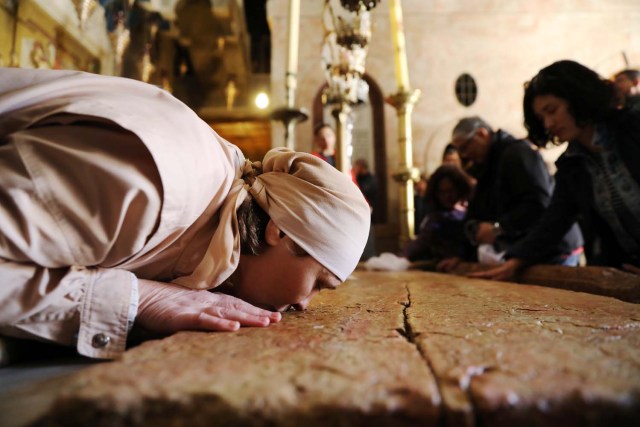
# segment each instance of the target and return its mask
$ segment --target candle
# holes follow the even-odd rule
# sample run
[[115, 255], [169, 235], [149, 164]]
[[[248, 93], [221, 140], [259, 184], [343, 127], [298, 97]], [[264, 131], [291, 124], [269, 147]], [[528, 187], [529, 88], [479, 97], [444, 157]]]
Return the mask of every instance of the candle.
[[288, 30], [289, 36], [287, 64], [285, 77], [286, 97], [286, 103], [288, 107], [293, 108], [294, 105], [295, 91], [297, 84], [298, 49], [299, 34], [300, 0], [290, 0], [289, 15], [289, 26]]
[[403, 26], [401, 0], [389, 0], [390, 10], [390, 16], [391, 32], [394, 54], [396, 78], [398, 85], [400, 91], [410, 89], [405, 43], [405, 39]]
[[289, 15], [289, 32], [288, 49], [287, 74], [296, 76], [294, 75], [297, 73], [298, 57], [299, 26], [300, 14], [300, 0], [290, 0]]

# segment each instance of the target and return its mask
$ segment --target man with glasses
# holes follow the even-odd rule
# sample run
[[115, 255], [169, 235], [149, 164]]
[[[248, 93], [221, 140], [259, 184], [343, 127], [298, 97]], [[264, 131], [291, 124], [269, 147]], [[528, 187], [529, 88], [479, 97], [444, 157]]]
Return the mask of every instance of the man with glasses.
[[[495, 263], [503, 262], [501, 255], [508, 247], [523, 238], [532, 228], [550, 202], [554, 184], [541, 156], [526, 140], [518, 139], [503, 130], [494, 130], [486, 121], [476, 116], [461, 119], [453, 129], [451, 143], [456, 147], [464, 164], [472, 163], [472, 173], [478, 181], [468, 207], [465, 228], [469, 242], [465, 258], [471, 261], [490, 259]], [[536, 263], [577, 265], [581, 254], [583, 242], [579, 228], [575, 223], [559, 244], [537, 255]], [[456, 257], [443, 260], [438, 266], [439, 270], [450, 271], [462, 260]]]

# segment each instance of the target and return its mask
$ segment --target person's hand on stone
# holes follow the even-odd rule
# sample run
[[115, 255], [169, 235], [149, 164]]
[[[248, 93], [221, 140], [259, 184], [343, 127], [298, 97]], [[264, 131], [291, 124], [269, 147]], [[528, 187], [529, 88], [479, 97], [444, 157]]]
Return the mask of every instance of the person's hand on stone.
[[461, 260], [461, 258], [457, 257], [450, 257], [452, 258], [447, 258], [442, 260], [437, 264], [436, 269], [437, 271], [446, 272], [450, 272], [454, 269], [460, 264]]
[[622, 264], [622, 267], [624, 271], [628, 272], [633, 274], [640, 275], [640, 267], [635, 266], [631, 264]]
[[137, 325], [151, 332], [171, 333], [183, 330], [233, 331], [243, 326], [253, 326], [264, 327], [281, 320], [281, 314], [261, 309], [233, 296], [201, 290], [193, 290], [178, 285], [139, 279], [138, 284], [139, 298], [138, 311], [135, 321]]
[[493, 245], [496, 240], [495, 228], [493, 224], [488, 222], [478, 222], [478, 228], [476, 233], [475, 240], [478, 244], [488, 244]]
[[515, 258], [511, 258], [504, 263], [497, 267], [485, 271], [472, 273], [468, 274], [468, 277], [477, 278], [481, 278], [500, 281], [508, 281], [514, 278], [517, 272], [524, 264], [522, 260]]

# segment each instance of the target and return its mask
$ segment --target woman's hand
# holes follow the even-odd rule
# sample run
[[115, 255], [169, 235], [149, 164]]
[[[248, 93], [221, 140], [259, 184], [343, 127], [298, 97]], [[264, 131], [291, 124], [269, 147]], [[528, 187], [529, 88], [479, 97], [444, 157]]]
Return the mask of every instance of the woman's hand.
[[171, 333], [183, 330], [234, 331], [243, 326], [257, 326], [264, 327], [281, 320], [281, 314], [261, 309], [233, 296], [210, 292], [206, 290], [193, 290], [178, 285], [139, 279], [138, 284], [139, 298], [138, 313], [135, 320], [136, 324], [149, 331], [163, 333]]
[[493, 224], [488, 222], [479, 222], [475, 237], [475, 241], [479, 244], [488, 244], [493, 245], [496, 240], [496, 235], [495, 228]]
[[624, 271], [628, 272], [633, 274], [640, 275], [640, 267], [635, 266], [631, 264], [622, 264], [622, 267]]
[[513, 279], [518, 271], [524, 263], [522, 260], [515, 258], [511, 258], [501, 265], [495, 268], [488, 270], [469, 274], [468, 277], [490, 279], [490, 280], [507, 281]]
[[461, 260], [461, 258], [457, 257], [450, 257], [452, 258], [447, 258], [442, 260], [437, 264], [436, 269], [437, 271], [444, 272], [450, 272], [454, 269], [460, 264]]

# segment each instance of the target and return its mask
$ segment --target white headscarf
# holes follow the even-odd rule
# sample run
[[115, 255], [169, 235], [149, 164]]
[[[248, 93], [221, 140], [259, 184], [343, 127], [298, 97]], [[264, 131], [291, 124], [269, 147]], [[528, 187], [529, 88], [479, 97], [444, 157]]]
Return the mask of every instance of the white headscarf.
[[280, 147], [269, 151], [262, 162], [251, 163], [247, 161], [238, 173], [220, 213], [220, 222], [204, 257], [192, 274], [175, 279], [174, 282], [191, 288], [202, 289], [214, 287], [226, 280], [236, 270], [240, 256], [240, 240], [236, 212], [249, 193], [256, 200], [278, 227], [317, 261], [343, 281], [353, 272], [363, 251], [368, 237], [370, 224], [370, 208], [360, 190], [347, 175], [340, 172], [323, 160], [307, 153], [296, 152]]

